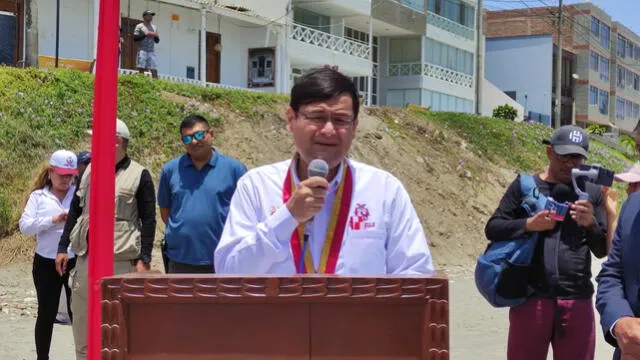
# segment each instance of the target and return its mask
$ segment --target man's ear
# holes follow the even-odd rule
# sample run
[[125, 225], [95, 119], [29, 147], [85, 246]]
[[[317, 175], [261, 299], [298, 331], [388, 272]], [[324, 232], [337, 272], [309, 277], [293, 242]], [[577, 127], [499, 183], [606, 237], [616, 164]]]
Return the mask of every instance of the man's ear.
[[296, 116], [296, 114], [294, 110], [290, 107], [288, 107], [285, 112], [285, 115], [287, 119], [287, 129], [290, 133], [292, 130], [291, 125]]

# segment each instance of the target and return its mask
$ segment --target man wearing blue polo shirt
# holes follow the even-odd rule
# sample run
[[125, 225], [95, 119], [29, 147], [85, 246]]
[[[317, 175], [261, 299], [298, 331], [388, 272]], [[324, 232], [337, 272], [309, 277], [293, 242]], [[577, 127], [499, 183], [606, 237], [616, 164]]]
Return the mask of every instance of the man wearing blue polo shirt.
[[230, 201], [239, 179], [247, 170], [243, 164], [233, 158], [224, 155], [212, 146], [213, 140], [213, 130], [206, 119], [198, 115], [189, 115], [181, 122], [180, 131], [182, 141], [186, 149], [186, 153], [167, 162], [162, 169], [158, 191], [158, 201], [162, 219], [166, 226], [166, 253], [169, 273], [214, 273], [213, 254], [223, 229], [229, 209]]

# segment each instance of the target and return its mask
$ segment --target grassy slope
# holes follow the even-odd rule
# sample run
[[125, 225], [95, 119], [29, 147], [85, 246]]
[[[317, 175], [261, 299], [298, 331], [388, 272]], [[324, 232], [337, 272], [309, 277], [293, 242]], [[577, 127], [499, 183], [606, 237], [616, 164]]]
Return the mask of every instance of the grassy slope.
[[[30, 182], [36, 168], [56, 148], [81, 150], [84, 145], [84, 130], [90, 127], [93, 85], [93, 76], [75, 71], [28, 70], [0, 67], [0, 193], [0, 237], [14, 231], [28, 191]], [[142, 76], [122, 76], [119, 81], [118, 116], [126, 120], [135, 139], [131, 144], [131, 153], [135, 158], [144, 160], [156, 174], [163, 161], [183, 151], [173, 135], [184, 114], [202, 111], [201, 103], [212, 105], [204, 115], [213, 120], [213, 125], [224, 127], [225, 119], [218, 116], [214, 108], [226, 108], [239, 113], [245, 120], [259, 122], [263, 118], [265, 109], [274, 111], [288, 99], [284, 96], [209, 88], [151, 80]], [[538, 171], [546, 164], [546, 158], [539, 141], [550, 136], [551, 130], [541, 125], [518, 123], [489, 118], [480, 118], [464, 114], [444, 113], [419, 113], [428, 122], [442, 129], [441, 134], [454, 132], [468, 143], [470, 150], [484, 160], [518, 171]], [[631, 160], [601, 144], [593, 143], [589, 163], [599, 163], [618, 171], [622, 170]], [[174, 101], [168, 95], [180, 95], [194, 101]], [[390, 127], [395, 126], [393, 119], [383, 119]], [[403, 131], [420, 131], [420, 129], [408, 128]], [[440, 141], [438, 135], [431, 141]]]

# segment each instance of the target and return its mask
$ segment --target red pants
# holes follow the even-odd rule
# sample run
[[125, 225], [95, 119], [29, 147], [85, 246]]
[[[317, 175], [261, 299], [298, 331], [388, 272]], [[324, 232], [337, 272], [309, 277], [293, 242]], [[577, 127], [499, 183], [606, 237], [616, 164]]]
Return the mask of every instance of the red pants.
[[534, 298], [529, 300], [525, 304], [510, 309], [509, 316], [510, 323], [507, 356], [507, 360], [546, 360], [550, 342], [553, 348], [554, 360], [593, 360], [595, 349], [595, 323], [593, 306], [591, 299], [573, 300], [559, 300]]

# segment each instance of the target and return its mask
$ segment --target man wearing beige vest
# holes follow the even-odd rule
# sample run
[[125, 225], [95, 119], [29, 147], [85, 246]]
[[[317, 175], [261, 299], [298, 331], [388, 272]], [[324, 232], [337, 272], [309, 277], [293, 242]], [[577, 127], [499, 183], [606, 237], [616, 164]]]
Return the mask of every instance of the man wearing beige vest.
[[[154, 185], [149, 171], [127, 156], [127, 148], [130, 137], [130, 133], [125, 123], [118, 119], [116, 130], [115, 203], [114, 246], [114, 274], [123, 274], [132, 272], [149, 270], [156, 225], [156, 210]], [[87, 308], [88, 244], [87, 240], [89, 221], [89, 195], [91, 168], [91, 163], [86, 169], [78, 185], [59, 244], [56, 265], [58, 272], [63, 274], [68, 261], [66, 250], [70, 242], [72, 251], [77, 255], [76, 267], [71, 275], [72, 281], [72, 289], [71, 308], [74, 315], [72, 324], [77, 360], [86, 359], [87, 341]]]

